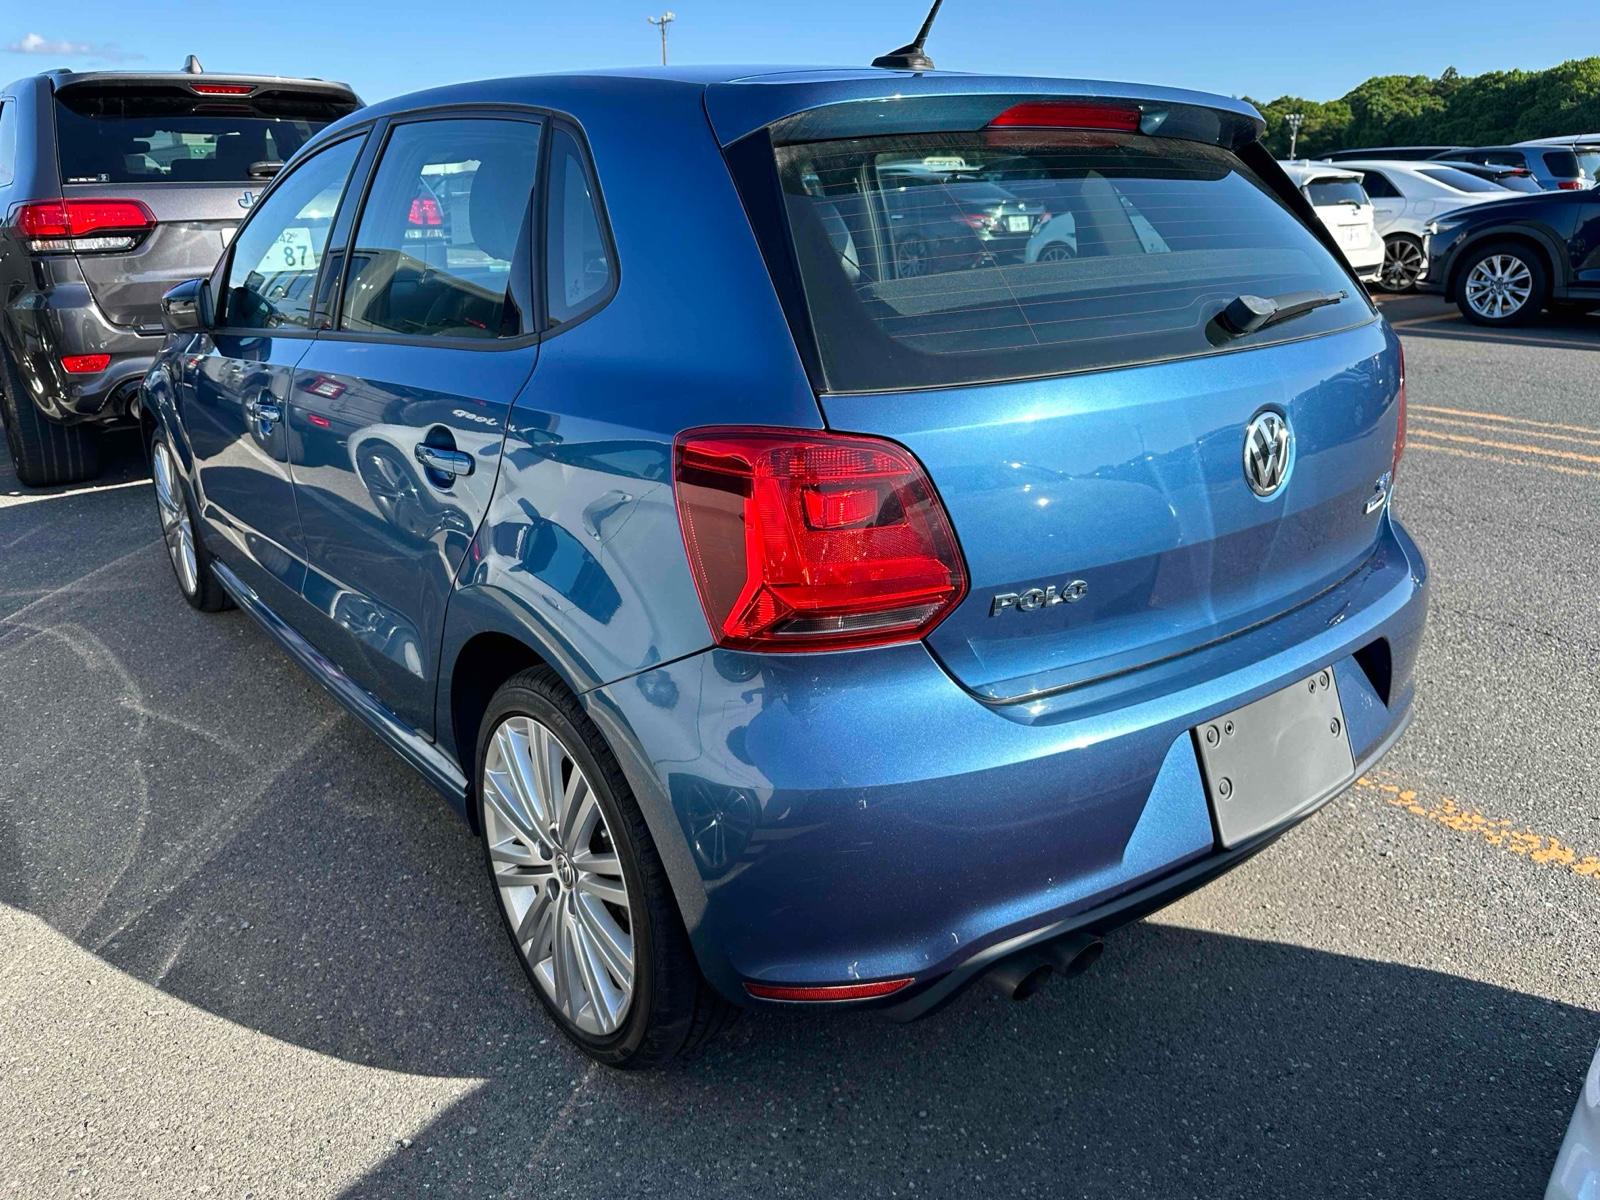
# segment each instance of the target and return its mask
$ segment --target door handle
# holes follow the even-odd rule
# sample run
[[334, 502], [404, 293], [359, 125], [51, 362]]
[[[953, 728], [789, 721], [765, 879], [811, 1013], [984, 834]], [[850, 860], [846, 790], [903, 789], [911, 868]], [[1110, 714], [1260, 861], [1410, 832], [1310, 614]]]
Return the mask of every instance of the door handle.
[[256, 423], [259, 433], [263, 436], [270, 435], [274, 425], [282, 419], [282, 410], [280, 405], [274, 401], [255, 398], [246, 403], [246, 415]]
[[456, 477], [472, 475], [475, 465], [473, 456], [461, 451], [432, 445], [427, 443], [421, 443], [415, 447], [414, 454], [417, 461], [426, 469], [447, 476]]

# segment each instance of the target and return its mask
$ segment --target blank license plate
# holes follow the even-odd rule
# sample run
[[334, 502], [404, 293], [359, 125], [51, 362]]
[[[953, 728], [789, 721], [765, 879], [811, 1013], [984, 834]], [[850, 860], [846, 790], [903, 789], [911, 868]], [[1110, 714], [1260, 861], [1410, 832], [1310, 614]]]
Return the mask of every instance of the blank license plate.
[[1025, 215], [1011, 215], [1006, 218], [1008, 232], [1026, 232], [1030, 230], [1032, 225], [1032, 217]]
[[1348, 782], [1354, 776], [1354, 764], [1333, 669], [1329, 669], [1198, 727], [1193, 731], [1208, 795], [1224, 848], [1236, 846], [1278, 825]]

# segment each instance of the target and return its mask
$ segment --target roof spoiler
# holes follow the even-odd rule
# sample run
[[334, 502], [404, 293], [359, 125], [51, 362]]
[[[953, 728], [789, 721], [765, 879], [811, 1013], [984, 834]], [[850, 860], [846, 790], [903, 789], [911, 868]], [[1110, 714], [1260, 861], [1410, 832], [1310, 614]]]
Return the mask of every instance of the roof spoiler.
[[886, 71], [864, 80], [853, 80], [822, 88], [806, 83], [720, 84], [708, 88], [707, 109], [720, 141], [726, 146], [758, 130], [767, 130], [774, 145], [882, 135], [973, 131], [987, 128], [1005, 111], [1032, 102], [1117, 106], [1138, 112], [1137, 128], [1147, 134], [1204, 142], [1235, 150], [1259, 140], [1266, 127], [1258, 112], [1247, 103], [1180, 90], [1075, 81], [952, 75], [911, 75]]
[[[53, 90], [59, 94], [81, 89], [105, 89], [119, 87], [167, 87], [224, 98], [233, 96], [243, 100], [262, 93], [293, 92], [348, 101], [359, 108], [361, 100], [347, 83], [310, 78], [254, 75], [217, 74], [186, 70], [178, 72], [148, 72], [106, 71], [75, 73], [55, 77]], [[199, 61], [190, 56], [196, 67]]]

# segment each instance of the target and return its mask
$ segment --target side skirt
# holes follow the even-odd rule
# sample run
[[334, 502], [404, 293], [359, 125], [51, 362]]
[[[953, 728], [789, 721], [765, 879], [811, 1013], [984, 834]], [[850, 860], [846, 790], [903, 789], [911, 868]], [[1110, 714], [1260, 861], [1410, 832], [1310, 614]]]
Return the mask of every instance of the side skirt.
[[211, 569], [237, 606], [252, 616], [282, 646], [297, 663], [328, 690], [347, 709], [361, 720], [451, 802], [459, 813], [465, 810], [467, 782], [458, 765], [415, 729], [409, 728], [271, 610], [249, 586], [222, 563], [213, 562]]

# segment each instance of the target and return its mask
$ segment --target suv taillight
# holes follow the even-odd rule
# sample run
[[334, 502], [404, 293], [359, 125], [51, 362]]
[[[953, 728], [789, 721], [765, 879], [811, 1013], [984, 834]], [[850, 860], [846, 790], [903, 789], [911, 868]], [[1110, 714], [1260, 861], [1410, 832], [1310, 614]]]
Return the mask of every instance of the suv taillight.
[[729, 648], [771, 651], [831, 650], [910, 641], [923, 637], [962, 600], [968, 587], [965, 567], [946, 514], [922, 467], [908, 451], [893, 443], [865, 436], [752, 428], [713, 428], [687, 431], [676, 440], [675, 493], [686, 550], [699, 595], [716, 643]]
[[100, 253], [125, 252], [134, 248], [157, 223], [152, 211], [140, 201], [116, 199], [83, 199], [24, 202], [13, 213], [13, 225], [33, 253]]

